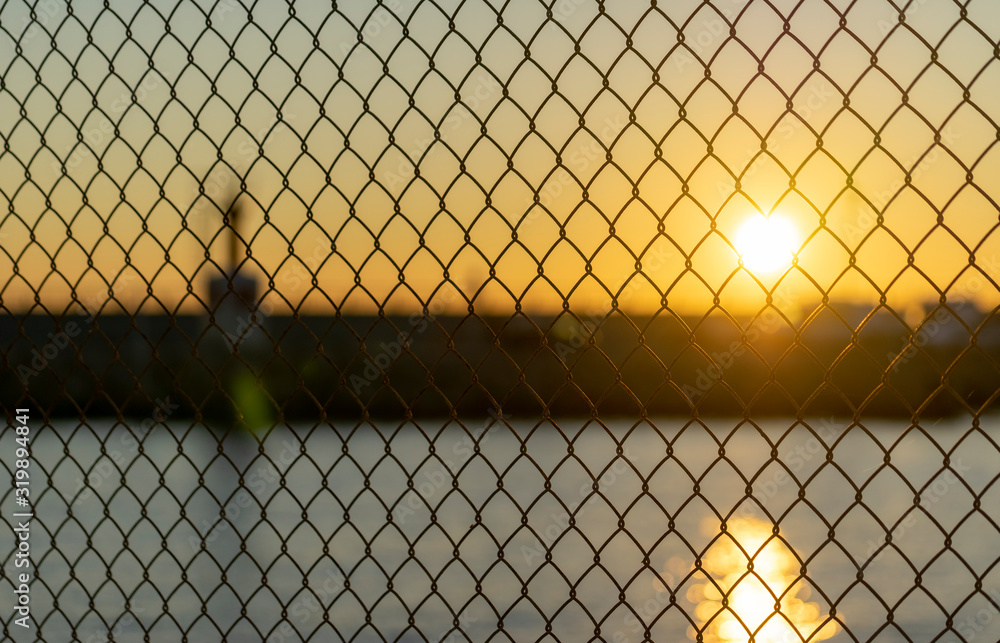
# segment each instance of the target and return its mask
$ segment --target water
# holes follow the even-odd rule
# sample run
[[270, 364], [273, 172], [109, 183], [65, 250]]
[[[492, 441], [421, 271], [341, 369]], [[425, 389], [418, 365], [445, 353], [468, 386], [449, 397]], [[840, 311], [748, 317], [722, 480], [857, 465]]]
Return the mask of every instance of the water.
[[[142, 641], [146, 629], [151, 641], [198, 640], [521, 641], [545, 639], [567, 641], [643, 641], [687, 641], [694, 622], [713, 641], [749, 640], [742, 623], [759, 632], [757, 641], [791, 641], [817, 633], [812, 640], [930, 641], [1000, 640], [1000, 488], [1000, 424], [993, 417], [972, 431], [971, 421], [950, 420], [914, 429], [899, 421], [873, 421], [862, 427], [821, 418], [795, 427], [788, 420], [767, 420], [757, 426], [731, 419], [706, 420], [701, 424], [666, 418], [653, 423], [519, 420], [365, 426], [298, 426], [274, 430], [261, 445], [248, 435], [227, 438], [221, 449], [209, 430], [177, 421], [168, 427], [133, 423], [134, 436], [113, 421], [57, 422], [54, 430], [36, 427], [33, 443], [34, 520], [30, 553], [39, 573], [31, 588], [32, 611], [44, 640], [106, 641]], [[37, 632], [11, 628], [14, 640], [32, 640]], [[1, 452], [13, 453], [13, 432], [6, 431]], [[14, 501], [10, 492], [2, 500], [9, 521]], [[777, 600], [787, 621], [771, 615]], [[755, 574], [747, 575], [747, 556], [754, 558]], [[7, 538], [5, 560], [13, 560]]]

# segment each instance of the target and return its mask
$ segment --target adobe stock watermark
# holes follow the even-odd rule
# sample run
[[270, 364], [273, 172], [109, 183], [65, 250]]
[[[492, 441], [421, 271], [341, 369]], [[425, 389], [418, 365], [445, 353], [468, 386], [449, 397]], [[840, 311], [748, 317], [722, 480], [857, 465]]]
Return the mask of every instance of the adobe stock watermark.
[[869, 560], [868, 565], [872, 565], [891, 549], [891, 544], [901, 540], [917, 526], [918, 509], [927, 510], [941, 502], [954, 486], [961, 484], [961, 475], [973, 469], [964, 464], [960, 458], [956, 458], [932, 483], [921, 491], [914, 506], [898, 524], [889, 531], [881, 542], [868, 538], [865, 559]]
[[400, 332], [392, 341], [379, 343], [378, 350], [371, 354], [363, 353], [364, 367], [360, 373], [352, 373], [348, 379], [355, 394], [359, 394], [363, 390], [386, 376], [390, 367], [404, 352], [410, 350], [410, 341], [427, 330], [458, 296], [451, 290], [442, 290], [427, 306], [422, 313], [411, 313], [407, 319], [409, 328], [407, 333]]
[[[299, 289], [303, 283], [312, 283], [317, 286], [316, 277], [326, 261], [334, 253], [321, 244], [316, 244], [310, 254], [294, 255], [298, 262], [287, 264], [278, 275], [279, 292], [288, 293]], [[235, 353], [242, 343], [254, 336], [257, 331], [261, 329], [264, 320], [274, 314], [275, 305], [270, 298], [264, 297], [256, 306], [235, 318], [230, 324], [228, 319], [217, 319], [216, 324], [224, 332], [230, 352]], [[222, 327], [219, 323], [225, 323], [226, 327]]]
[[684, 46], [677, 49], [678, 55], [672, 59], [677, 71], [682, 72], [690, 65], [696, 63], [704, 67], [705, 62], [699, 62], [699, 58], [706, 54], [711, 46], [721, 39], [731, 38], [730, 32], [741, 8], [746, 4], [746, 0], [731, 0], [731, 7], [726, 5], [722, 2], [707, 3], [701, 6], [721, 12], [722, 16], [716, 13], [709, 18], [703, 18], [698, 22], [699, 30], [691, 37], [684, 36]]
[[553, 6], [553, 17], [568, 18], [574, 14], [583, 4], [590, 4], [588, 0], [557, 0]]
[[12, 39], [11, 44], [22, 47], [43, 32], [51, 36], [52, 32], [48, 30], [49, 24], [54, 24], [57, 29], [61, 25], [62, 19], [57, 25], [54, 21], [58, 18], [66, 19], [66, 3], [55, 0], [39, 0], [28, 8], [33, 17], [22, 17], [20, 21], [20, 29], [16, 31], [11, 28], [6, 29], [11, 33]]
[[489, 416], [480, 427], [463, 434], [461, 439], [452, 444], [451, 453], [457, 459], [452, 459], [446, 455], [443, 460], [440, 454], [435, 461], [436, 465], [433, 469], [421, 473], [423, 480], [414, 482], [410, 493], [406, 493], [406, 499], [398, 504], [393, 511], [393, 519], [397, 524], [402, 525], [419, 511], [430, 507], [431, 502], [443, 489], [451, 487], [451, 482], [455, 480], [455, 475], [488, 441], [492, 432], [509, 420], [512, 416], [504, 416], [501, 410], [492, 408], [488, 412]]
[[219, 162], [214, 165], [212, 170], [199, 185], [199, 194], [192, 206], [188, 217], [198, 216], [204, 209], [209, 201], [218, 207], [217, 200], [230, 189], [230, 185], [236, 176], [244, 177], [240, 184], [245, 184], [246, 175], [252, 167], [253, 161], [264, 157], [265, 153], [264, 149], [265, 139], [276, 136], [289, 129], [288, 122], [296, 120], [297, 116], [293, 113], [277, 112], [266, 124], [259, 127], [253, 135], [247, 133], [245, 129], [240, 130], [244, 135], [236, 145], [236, 158], [227, 164]]
[[86, 475], [86, 480], [77, 476], [73, 505], [77, 506], [90, 498], [94, 491], [98, 489], [126, 464], [128, 458], [138, 453], [141, 444], [147, 435], [164, 422], [181, 407], [168, 397], [164, 399], [155, 399], [156, 408], [151, 415], [143, 419], [137, 426], [122, 432], [119, 439], [120, 447], [108, 449], [105, 443], [104, 447], [106, 452]]
[[[285, 643], [302, 640], [302, 634], [298, 632], [292, 622], [293, 618], [300, 627], [304, 627], [321, 612], [325, 615], [329, 613], [328, 608], [344, 591], [348, 591], [348, 579], [338, 567], [331, 567], [326, 570], [322, 583], [317, 587], [311, 583], [300, 593], [299, 597], [288, 606], [287, 611], [288, 616], [268, 634], [265, 643]], [[463, 632], [468, 625], [477, 621], [477, 618], [467, 612], [462, 612], [457, 618], [458, 624], [427, 640], [437, 643], [454, 643], [460, 640], [468, 640], [464, 637], [458, 638], [456, 632], [448, 633], [457, 627], [459, 632]]]
[[899, 3], [905, 5], [898, 12], [898, 18], [894, 18], [890, 20], [885, 18], [880, 18], [875, 22], [881, 35], [885, 36], [897, 28], [908, 28], [904, 25], [904, 21], [908, 22], [931, 0], [910, 0], [909, 2]]
[[[964, 283], [955, 297], [948, 297], [948, 308], [942, 306], [938, 307], [933, 316], [927, 318], [920, 324], [915, 333], [902, 337], [902, 347], [897, 351], [889, 351], [886, 356], [892, 366], [890, 372], [897, 373], [899, 369], [910, 361], [925, 347], [932, 343], [937, 336], [949, 325], [959, 323], [956, 319], [957, 314], [970, 305], [975, 306], [974, 297], [983, 290], [985, 283], [981, 276], [974, 272], [970, 280]], [[1000, 260], [993, 254], [984, 267], [988, 277], [995, 280], [1000, 277]]]
[[302, 443], [297, 444], [291, 440], [283, 439], [281, 452], [274, 458], [265, 458], [248, 474], [243, 476], [243, 482], [239, 489], [219, 511], [219, 517], [213, 521], [203, 519], [200, 524], [205, 535], [199, 538], [192, 534], [188, 539], [188, 544], [192, 551], [204, 549], [232, 527], [246, 509], [257, 503], [256, 499], [266, 492], [270, 487], [281, 479], [281, 475], [275, 466], [276, 463], [286, 468], [302, 456]]
[[638, 605], [629, 604], [633, 613], [629, 613], [624, 616], [622, 625], [613, 632], [608, 640], [614, 643], [628, 643], [633, 635], [638, 640], [649, 641], [645, 634], [648, 630], [647, 625], [671, 606], [676, 604], [676, 592], [671, 590], [670, 586], [676, 586], [677, 582], [675, 577], [669, 571], [662, 571], [654, 582], [655, 594]]
[[479, 619], [465, 611], [458, 615], [453, 626], [440, 632], [435, 636], [427, 640], [431, 643], [463, 643], [472, 640], [468, 636], [467, 630], [470, 624], [475, 622]]
[[603, 493], [615, 485], [624, 474], [632, 470], [627, 463], [631, 457], [628, 449], [624, 449], [622, 454], [616, 457], [614, 464], [606, 468], [605, 472], [594, 482], [582, 484], [579, 489], [579, 497], [568, 505], [568, 509], [550, 513], [548, 524], [538, 532], [540, 536], [533, 535], [533, 543], [521, 545], [520, 550], [526, 564], [533, 565], [537, 559], [548, 560], [551, 556], [551, 551], [556, 542], [575, 525], [579, 519], [598, 499], [603, 497]]
[[[97, 147], [109, 138], [118, 136], [118, 125], [112, 122], [108, 115], [103, 115], [96, 125], [85, 130], [79, 129], [76, 142], [68, 143], [64, 146], [65, 161], [54, 160], [50, 164], [50, 169], [55, 174], [75, 169], [88, 159], [95, 157]], [[141, 82], [133, 91], [120, 93], [110, 104], [110, 116], [121, 116], [131, 105], [141, 103], [163, 83], [162, 79], [152, 73], [147, 73]]]
[[[958, 633], [964, 643], [970, 643], [978, 638], [997, 618], [1000, 613], [1000, 590], [993, 588], [986, 594], [989, 599], [989, 604], [973, 613], [968, 615], [954, 623], [953, 627]], [[943, 643], [959, 643], [953, 638], [949, 638]], [[997, 632], [992, 632], [992, 639], [996, 639]]]
[[112, 643], [115, 641], [120, 641], [123, 634], [130, 627], [138, 622], [135, 616], [146, 612], [144, 608], [132, 605], [127, 601], [122, 604], [120, 615], [113, 623], [112, 627], [100, 629], [81, 641], [84, 643]]
[[907, 185], [911, 185], [931, 171], [933, 167], [943, 156], [938, 148], [942, 145], [950, 148], [963, 137], [949, 124], [940, 131], [940, 142], [936, 142], [929, 152], [913, 159], [905, 165], [912, 168], [907, 174], [909, 178], [895, 179], [883, 190], [873, 195], [871, 200], [874, 210], [863, 202], [858, 204], [857, 215], [853, 223], [847, 223], [839, 233], [846, 238], [848, 244], [853, 245], [861, 241], [872, 229], [874, 225], [881, 225], [878, 220], [882, 217], [873, 213], [882, 211]]
[[304, 590], [300, 595], [287, 609], [288, 617], [269, 634], [265, 643], [285, 643], [289, 641], [302, 641], [301, 633], [297, 633], [290, 620], [294, 618], [300, 626], [306, 626], [315, 615], [326, 609], [323, 605], [330, 605], [345, 590], [347, 578], [339, 568], [331, 567], [326, 570], [324, 581], [316, 588], [311, 583], [308, 590]]
[[233, 327], [220, 327], [220, 320], [216, 317], [216, 326], [222, 330], [227, 342], [226, 344], [230, 352], [235, 354], [243, 343], [252, 338], [262, 328], [265, 318], [270, 317], [274, 312], [275, 306], [270, 298], [264, 298], [250, 310], [238, 316], [233, 321]]
[[[419, 163], [428, 161], [441, 147], [433, 144], [443, 139], [450, 133], [457, 131], [464, 123], [473, 118], [476, 110], [483, 104], [490, 100], [501, 88], [500, 83], [490, 74], [480, 74], [469, 92], [462, 96], [456, 95], [455, 106], [449, 110], [441, 127], [435, 129], [434, 135], [428, 138], [417, 138], [409, 149], [398, 154], [395, 168], [385, 171], [382, 176], [382, 181], [389, 190], [394, 189], [400, 185], [405, 186], [415, 177]], [[467, 109], [455, 109], [460, 105]]]
[[[780, 328], [787, 325], [775, 305], [767, 307], [745, 330], [743, 340], [733, 340], [726, 349], [720, 352], [713, 352], [710, 357], [712, 363], [706, 367], [697, 369], [693, 383], [686, 383], [681, 386], [682, 391], [692, 404], [722, 380], [724, 373], [734, 366], [739, 358], [745, 354], [750, 346], [759, 340], [762, 336], [774, 333]], [[776, 306], [790, 305], [794, 302], [788, 294], [776, 290], [771, 301], [777, 300]]]
[[[351, 375], [348, 381], [356, 394], [360, 392], [383, 377], [387, 368], [408, 349], [410, 340], [426, 331], [437, 317], [447, 312], [448, 308], [459, 298], [456, 292], [449, 289], [442, 289], [427, 306], [423, 313], [410, 313], [407, 319], [408, 332], [400, 332], [392, 341], [379, 343], [377, 352], [365, 356], [362, 371]], [[300, 263], [290, 263], [278, 274], [279, 292], [288, 293], [297, 290], [304, 284], [311, 283], [317, 287], [316, 278], [326, 261], [334, 253], [322, 244], [316, 244], [310, 254], [296, 255]], [[233, 352], [262, 328], [264, 320], [274, 314], [276, 306], [270, 298], [264, 297], [254, 308], [237, 316], [232, 322], [221, 328], [226, 337], [229, 350]]]
[[16, 372], [23, 385], [27, 386], [30, 381], [41, 372], [48, 368], [58, 355], [71, 346], [76, 347], [74, 340], [83, 333], [94, 323], [96, 313], [125, 289], [135, 277], [130, 273], [125, 273], [109, 287], [108, 296], [92, 295], [84, 302], [79, 302], [87, 316], [80, 324], [76, 321], [70, 321], [63, 325], [59, 329], [48, 334], [48, 341], [40, 347], [33, 348], [30, 353], [31, 359], [26, 363], [22, 363], [17, 366]]
[[213, 23], [217, 24], [222, 22], [229, 13], [240, 13], [237, 9], [242, 9], [243, 18], [246, 19], [247, 8], [237, 0], [220, 0], [211, 11], [210, 16]]
[[523, 228], [532, 223], [542, 215], [542, 209], [547, 209], [570, 187], [577, 184], [577, 175], [586, 172], [595, 162], [602, 161], [606, 162], [610, 151], [609, 146], [628, 124], [628, 120], [619, 114], [612, 118], [605, 118], [595, 140], [593, 136], [588, 143], [579, 145], [566, 157], [567, 163], [573, 170], [567, 172], [567, 166], [560, 164], [545, 181], [544, 185], [525, 201], [522, 209], [527, 213], [519, 222], [518, 227]]
[[[831, 444], [841, 435], [843, 429], [837, 425], [835, 417], [820, 417], [817, 427], [803, 426], [809, 433], [809, 437], [801, 444], [796, 445], [791, 454], [781, 461], [785, 466], [777, 468], [766, 480], [758, 478], [752, 481], [753, 497], [763, 503], [777, 496], [781, 488], [795, 480], [788, 472], [797, 474], [818, 455], [825, 459], [831, 448]], [[743, 503], [733, 517], [749, 518], [754, 517], [751, 503]]]
[[[572, 319], [567, 332], [552, 344], [552, 348], [563, 363], [568, 365], [572, 356], [586, 347], [598, 343], [601, 338], [602, 329], [611, 312], [605, 308], [595, 307]], [[675, 255], [663, 245], [659, 245], [640, 261], [642, 268], [635, 271], [625, 287], [616, 295], [616, 309], [619, 309], [639, 292], [643, 283], [638, 277], [643, 276], [649, 278], [649, 273], [654, 273], [666, 267], [668, 260]]]
[[[387, 28], [394, 24], [402, 28], [402, 20], [398, 15], [406, 10], [406, 5], [414, 5], [414, 0], [405, 1], [401, 0], [380, 0], [378, 5], [361, 26], [351, 25], [357, 32], [357, 37], [353, 40], [341, 41], [338, 47], [339, 54], [344, 58], [361, 42], [369, 42], [379, 38]], [[233, 2], [237, 0], [227, 0]]]
[[47, 342], [39, 348], [31, 349], [31, 361], [26, 364], [22, 363], [17, 366], [17, 373], [23, 385], [27, 385], [32, 379], [47, 368], [54, 359], [65, 349], [70, 346], [75, 346], [74, 340], [83, 330], [80, 324], [74, 321], [67, 323], [58, 330], [49, 333]]
[[[780, 151], [783, 142], [790, 141], [812, 116], [824, 108], [837, 94], [830, 83], [813, 82], [803, 89], [804, 96], [795, 107], [792, 113], [798, 117], [791, 123], [782, 121], [774, 132], [775, 138], [766, 145], [766, 152], [762, 151], [763, 141], [761, 146], [745, 148], [746, 159], [743, 164], [747, 167], [740, 179], [740, 187], [759, 170], [763, 160]], [[725, 180], [719, 180], [716, 184], [717, 195], [725, 200], [737, 192], [737, 179], [730, 177]]]

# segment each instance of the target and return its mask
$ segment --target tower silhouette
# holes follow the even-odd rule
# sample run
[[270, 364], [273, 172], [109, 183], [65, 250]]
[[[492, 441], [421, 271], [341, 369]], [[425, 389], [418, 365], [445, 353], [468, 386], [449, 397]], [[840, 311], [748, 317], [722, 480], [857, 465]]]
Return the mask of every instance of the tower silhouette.
[[250, 324], [247, 318], [241, 325], [240, 321], [250, 316], [256, 307], [257, 293], [257, 285], [254, 279], [240, 272], [241, 261], [248, 255], [246, 243], [239, 233], [240, 222], [243, 218], [243, 206], [237, 193], [223, 218], [223, 226], [229, 230], [227, 266], [225, 266], [225, 276], [211, 278], [209, 289], [209, 303], [216, 320], [217, 325], [229, 334], [239, 336], [238, 328]]

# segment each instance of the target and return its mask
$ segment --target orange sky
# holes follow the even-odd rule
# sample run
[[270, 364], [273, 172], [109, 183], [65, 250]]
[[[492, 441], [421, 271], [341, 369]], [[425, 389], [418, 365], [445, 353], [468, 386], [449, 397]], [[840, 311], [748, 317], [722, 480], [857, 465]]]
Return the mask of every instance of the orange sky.
[[[793, 222], [801, 238], [797, 265], [778, 287], [779, 299], [793, 307], [817, 300], [824, 289], [836, 299], [886, 300], [900, 310], [939, 296], [932, 283], [991, 308], [999, 302], [997, 288], [969, 269], [970, 250], [985, 273], [997, 262], [1000, 70], [991, 42], [1000, 39], [1000, 7], [989, 0], [971, 0], [965, 22], [951, 2], [913, 2], [903, 27], [889, 2], [861, 0], [846, 14], [846, 31], [829, 3], [808, 0], [785, 20], [761, 1], [721, 0], [710, 9], [697, 2], [613, 3], [601, 17], [590, 1], [562, 0], [547, 21], [542, 4], [523, 0], [506, 5], [502, 28], [487, 2], [435, 6], [404, 0], [348, 4], [330, 17], [322, 7], [298, 3], [291, 23], [286, 2], [260, 2], [249, 27], [244, 9], [220, 2], [207, 34], [196, 3], [183, 3], [172, 15], [162, 2], [130, 16], [132, 41], [112, 14], [85, 7], [74, 15], [92, 30], [95, 45], [87, 48], [83, 29], [55, 5], [37, 10], [39, 24], [25, 28], [26, 9], [6, 8], [0, 20], [20, 41], [22, 54], [0, 33], [0, 133], [10, 150], [0, 153], [0, 204], [8, 214], [0, 225], [4, 307], [22, 311], [38, 294], [46, 307], [63, 310], [74, 286], [79, 300], [102, 304], [109, 281], [123, 307], [150, 312], [201, 309], [185, 288], [193, 280], [199, 293], [218, 267], [204, 263], [206, 244], [218, 262], [225, 256], [218, 207], [242, 179], [252, 200], [244, 232], [253, 236], [251, 273], [275, 279], [274, 305], [284, 298], [313, 312], [373, 309], [373, 298], [392, 310], [408, 310], [435, 293], [456, 310], [466, 310], [461, 289], [484, 311], [510, 311], [516, 296], [533, 309], [558, 309], [565, 296], [575, 308], [608, 306], [610, 289], [627, 309], [653, 310], [662, 302], [685, 312], [706, 311], [716, 297], [732, 309], [760, 309], [765, 292], [739, 264], [732, 246], [739, 227], [756, 212], [778, 212]], [[797, 2], [773, 2], [787, 16]], [[314, 273], [322, 291], [307, 289]], [[757, 275], [771, 288], [776, 277]], [[356, 272], [367, 292], [354, 288]]]

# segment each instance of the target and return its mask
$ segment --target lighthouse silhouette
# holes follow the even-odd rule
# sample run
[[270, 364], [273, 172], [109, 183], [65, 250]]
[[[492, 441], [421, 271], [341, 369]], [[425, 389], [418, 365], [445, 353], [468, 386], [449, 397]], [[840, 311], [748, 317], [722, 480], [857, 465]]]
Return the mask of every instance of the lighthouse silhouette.
[[237, 193], [223, 218], [223, 226], [228, 229], [228, 241], [227, 264], [224, 268], [225, 276], [212, 277], [209, 286], [209, 304], [217, 326], [227, 334], [231, 341], [238, 342], [244, 331], [251, 323], [257, 300], [257, 283], [252, 277], [240, 273], [240, 266], [243, 258], [247, 256], [247, 246], [239, 232], [239, 226], [242, 219], [243, 206]]
[[[215, 277], [209, 282], [209, 299], [212, 321], [216, 329], [212, 362], [230, 408], [229, 419], [251, 431], [262, 430], [273, 424], [275, 410], [262, 378], [269, 354], [269, 336], [263, 328], [257, 305], [258, 287], [255, 279], [240, 271], [241, 263], [250, 253], [239, 228], [245, 211], [238, 194], [232, 201], [223, 218], [223, 232], [228, 234], [227, 265], [223, 267], [224, 275]], [[221, 343], [229, 350], [222, 349]]]

